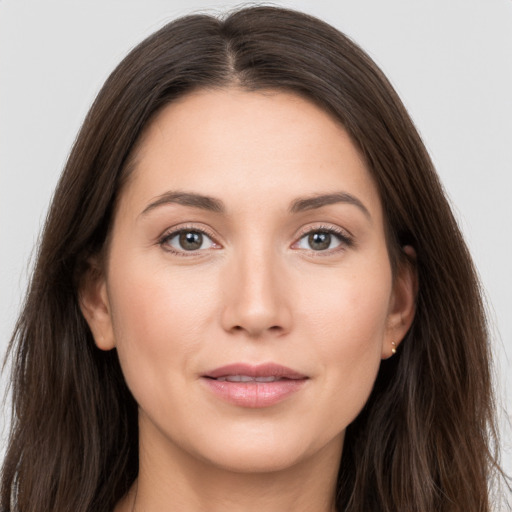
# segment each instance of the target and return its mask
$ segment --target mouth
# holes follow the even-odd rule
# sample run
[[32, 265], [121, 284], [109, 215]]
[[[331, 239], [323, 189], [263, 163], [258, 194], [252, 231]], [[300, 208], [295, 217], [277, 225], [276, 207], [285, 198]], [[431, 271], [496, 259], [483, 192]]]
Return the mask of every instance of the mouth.
[[217, 368], [208, 372], [201, 376], [208, 389], [213, 392], [214, 396], [239, 407], [256, 408], [269, 407], [284, 400], [302, 389], [309, 378], [308, 376], [284, 366], [273, 363], [254, 365], [238, 363]]
[[271, 376], [265, 377], [253, 377], [246, 375], [228, 375], [214, 379], [218, 381], [237, 382], [243, 382], [247, 383], [252, 382], [256, 383], [259, 382], [275, 382], [285, 380], [295, 380], [284, 377]]
[[295, 380], [308, 378], [306, 375], [284, 366], [274, 363], [269, 363], [254, 365], [243, 363], [236, 363], [223, 366], [212, 370], [203, 375], [203, 377], [219, 380], [227, 380], [235, 382], [272, 382], [278, 380]]

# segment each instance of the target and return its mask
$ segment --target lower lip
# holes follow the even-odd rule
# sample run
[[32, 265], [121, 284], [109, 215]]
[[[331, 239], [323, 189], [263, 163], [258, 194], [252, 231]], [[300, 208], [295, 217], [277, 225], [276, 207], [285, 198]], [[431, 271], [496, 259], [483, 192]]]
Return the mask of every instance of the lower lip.
[[273, 382], [239, 382], [221, 381], [209, 378], [203, 378], [203, 380], [208, 387], [215, 395], [228, 402], [241, 407], [252, 408], [260, 408], [272, 406], [284, 400], [301, 389], [305, 384], [307, 379], [285, 379]]

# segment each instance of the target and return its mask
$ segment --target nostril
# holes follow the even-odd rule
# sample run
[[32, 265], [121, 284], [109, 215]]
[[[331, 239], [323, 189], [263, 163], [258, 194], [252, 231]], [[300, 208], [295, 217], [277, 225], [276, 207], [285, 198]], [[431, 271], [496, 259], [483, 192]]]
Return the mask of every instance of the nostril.
[[243, 332], [247, 332], [251, 336], [260, 336], [264, 331], [269, 332], [276, 334], [280, 333], [284, 330], [282, 326], [278, 325], [274, 325], [267, 328], [259, 329], [255, 328], [251, 329], [245, 328], [240, 325], [234, 325], [231, 329], [231, 333], [238, 332], [236, 333]]

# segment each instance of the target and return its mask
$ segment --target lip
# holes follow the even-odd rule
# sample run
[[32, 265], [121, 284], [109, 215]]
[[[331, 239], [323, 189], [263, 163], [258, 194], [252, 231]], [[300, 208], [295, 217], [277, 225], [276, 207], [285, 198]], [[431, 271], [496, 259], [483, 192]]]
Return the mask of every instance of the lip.
[[[254, 365], [243, 363], [236, 363], [220, 367], [207, 372], [201, 376], [201, 380], [214, 395], [225, 401], [240, 407], [253, 408], [269, 407], [279, 403], [302, 389], [308, 379], [308, 376], [284, 366], [274, 363]], [[274, 377], [278, 380], [268, 382], [233, 382], [225, 379], [231, 376], [245, 376], [253, 378], [269, 378]]]

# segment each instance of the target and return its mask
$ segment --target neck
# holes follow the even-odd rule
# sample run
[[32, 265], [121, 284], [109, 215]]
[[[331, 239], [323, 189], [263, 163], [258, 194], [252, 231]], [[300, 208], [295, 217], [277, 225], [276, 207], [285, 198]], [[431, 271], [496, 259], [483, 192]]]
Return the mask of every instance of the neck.
[[239, 472], [220, 467], [195, 457], [174, 445], [166, 450], [154, 443], [141, 442], [139, 476], [132, 488], [116, 508], [116, 512], [236, 512], [242, 510], [246, 512], [280, 512], [284, 511], [305, 512], [336, 512], [335, 497], [337, 475], [341, 450], [341, 440], [336, 439], [319, 453], [310, 458], [299, 461], [289, 467], [269, 472]]

